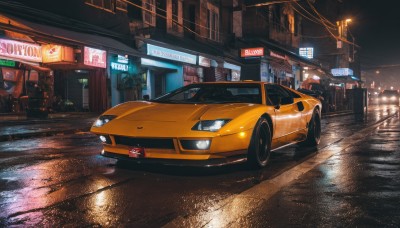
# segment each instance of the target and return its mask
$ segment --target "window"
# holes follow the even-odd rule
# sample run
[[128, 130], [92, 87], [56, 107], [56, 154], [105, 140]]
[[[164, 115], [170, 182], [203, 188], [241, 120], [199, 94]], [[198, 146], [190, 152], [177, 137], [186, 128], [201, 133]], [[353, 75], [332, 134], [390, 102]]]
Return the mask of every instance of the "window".
[[179, 31], [178, 17], [178, 13], [179, 9], [178, 0], [172, 0], [172, 29], [175, 31]]
[[116, 6], [116, 0], [86, 0], [86, 4], [102, 9], [106, 11], [115, 12]]
[[155, 26], [156, 24], [156, 9], [155, 0], [143, 0], [142, 4], [143, 10], [143, 20], [145, 24], [151, 26]]
[[191, 84], [184, 87], [178, 89], [164, 96], [154, 99], [155, 102], [167, 103], [186, 104], [190, 103], [197, 104], [195, 103], [207, 104], [230, 103], [248, 103], [261, 104], [262, 102], [260, 88], [259, 84], [236, 84], [223, 83], [219, 84]]
[[219, 41], [219, 16], [218, 9], [217, 7], [210, 4], [208, 4], [207, 15], [207, 22], [208, 34], [208, 38], [212, 40]]
[[293, 97], [291, 93], [290, 93], [285, 89], [280, 86], [271, 84], [266, 84], [265, 86], [267, 98], [267, 104], [270, 105], [277, 105], [279, 104], [281, 99], [284, 98]]

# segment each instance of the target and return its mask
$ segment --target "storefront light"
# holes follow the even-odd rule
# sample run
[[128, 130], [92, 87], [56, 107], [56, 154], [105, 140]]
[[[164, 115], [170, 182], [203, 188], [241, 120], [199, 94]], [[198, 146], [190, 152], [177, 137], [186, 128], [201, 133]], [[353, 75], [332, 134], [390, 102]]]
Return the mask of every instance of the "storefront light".
[[315, 80], [320, 80], [320, 77], [316, 75], [313, 75], [312, 79], [313, 78]]

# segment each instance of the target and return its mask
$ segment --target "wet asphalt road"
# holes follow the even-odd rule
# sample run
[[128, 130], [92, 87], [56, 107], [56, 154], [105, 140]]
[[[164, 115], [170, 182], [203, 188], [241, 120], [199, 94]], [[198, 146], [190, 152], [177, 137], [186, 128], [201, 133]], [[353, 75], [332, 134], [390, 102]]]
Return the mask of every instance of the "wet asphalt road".
[[[98, 156], [101, 146], [94, 135], [87, 133], [11, 141], [0, 143], [0, 226], [81, 227], [158, 227], [162, 226], [199, 227], [278, 227], [299, 226], [318, 227], [391, 226], [398, 227], [400, 214], [396, 203], [400, 201], [399, 136], [400, 128], [398, 116], [386, 120], [379, 125], [379, 129], [371, 128], [353, 136], [378, 120], [385, 119], [398, 111], [398, 107], [390, 106], [370, 106], [367, 121], [356, 121], [352, 115], [324, 119], [322, 141], [317, 149], [304, 149], [293, 146], [273, 153], [270, 165], [261, 171], [248, 170], [244, 165], [239, 165], [210, 169], [136, 165]], [[307, 171], [301, 171], [301, 175], [284, 186], [274, 181], [297, 167], [301, 164], [328, 153], [333, 153], [327, 160]], [[272, 190], [275, 186], [277, 191], [268, 193], [271, 197], [260, 200], [255, 196], [264, 190]], [[324, 151], [334, 147], [334, 153]], [[261, 186], [265, 189], [253, 190]]]

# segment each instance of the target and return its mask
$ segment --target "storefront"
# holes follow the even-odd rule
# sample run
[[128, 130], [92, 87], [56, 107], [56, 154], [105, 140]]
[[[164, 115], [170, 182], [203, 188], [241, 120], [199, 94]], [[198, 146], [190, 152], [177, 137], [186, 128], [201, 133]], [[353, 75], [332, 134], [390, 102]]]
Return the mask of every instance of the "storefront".
[[[145, 76], [139, 71], [140, 59], [141, 54], [136, 50], [123, 43], [110, 37], [79, 32], [25, 20], [21, 18], [5, 16], [0, 14], [0, 25], [6, 24], [7, 30], [2, 30], [8, 39], [13, 39], [11, 35], [17, 36], [19, 40], [26, 38], [27, 44], [23, 44], [27, 51], [23, 56], [32, 55], [40, 53], [40, 59], [23, 59], [23, 61], [16, 57], [6, 58], [0, 54], [0, 59], [13, 60], [23, 63], [24, 71], [15, 71], [15, 77], [6, 76], [7, 94], [11, 92], [10, 85], [13, 85], [13, 91], [18, 94], [21, 86], [17, 83], [23, 76], [27, 80], [32, 80], [36, 77], [34, 70], [40, 83], [41, 75], [48, 74], [45, 78], [49, 87], [49, 108], [58, 111], [81, 111], [102, 112], [114, 105], [122, 102], [141, 98], [140, 90], [134, 90], [129, 82], [132, 77]], [[118, 62], [118, 55], [128, 57], [128, 64]], [[27, 69], [33, 72], [30, 76], [26, 73]], [[17, 63], [14, 69], [19, 69], [20, 64]], [[0, 89], [0, 94], [4, 93], [4, 89]], [[34, 41], [41, 44], [37, 45]]]
[[269, 53], [268, 59], [269, 61], [270, 71], [274, 80], [274, 82], [291, 88], [295, 88], [296, 82], [298, 82], [298, 78], [296, 81], [295, 75], [294, 66], [289, 63], [288, 59], [290, 58], [285, 55], [277, 52], [275, 52], [270, 50]]
[[281, 84], [295, 89], [295, 84], [296, 68], [288, 62], [288, 57], [283, 54], [269, 50], [263, 47], [253, 47], [251, 48], [245, 48], [241, 49], [241, 56], [245, 65], [245, 75], [243, 79], [247, 80], [251, 80], [262, 81]]
[[146, 55], [140, 59], [141, 71], [142, 76], [146, 81], [146, 85], [142, 91], [142, 95], [146, 95], [151, 99], [178, 88], [186, 85], [198, 82], [227, 81], [236, 81], [240, 80], [241, 68], [240, 63], [230, 59], [223, 57], [224, 53], [218, 56], [206, 52], [210, 47], [201, 50], [200, 44], [187, 40], [182, 40], [181, 46], [177, 46], [178, 41], [167, 40], [167, 42], [162, 42], [155, 40], [142, 38], [138, 38], [139, 45], [138, 49], [143, 51]]
[[109, 64], [111, 88], [111, 107], [121, 103], [129, 101], [139, 100], [143, 99], [142, 91], [146, 86], [146, 73], [140, 67], [140, 58], [135, 56], [116, 54], [109, 54]]
[[176, 89], [182, 86], [198, 82], [209, 81], [215, 81], [240, 80], [240, 66], [228, 62], [214, 57], [205, 56], [205, 54], [192, 52], [186, 52], [153, 44], [147, 43], [146, 46], [146, 53], [148, 57], [140, 59], [142, 79], [146, 80], [146, 85], [143, 89], [142, 93], [149, 96], [149, 98], [154, 98], [172, 90]]
[[42, 61], [42, 50], [40, 45], [34, 43], [14, 40], [11, 38], [1, 38], [0, 41], [0, 113], [9, 112], [21, 112], [25, 110], [27, 102], [26, 97], [31, 93], [40, 91], [44, 97], [51, 95], [53, 79], [53, 73], [50, 69], [42, 67], [38, 64]]
[[47, 56], [43, 58], [43, 64], [54, 71], [54, 91], [51, 108], [55, 111], [67, 112], [72, 111], [85, 111], [100, 112], [108, 108], [107, 101], [108, 96], [107, 87], [106, 69], [107, 63], [107, 51], [87, 46], [78, 46], [72, 47], [55, 44], [43, 45], [43, 56]]

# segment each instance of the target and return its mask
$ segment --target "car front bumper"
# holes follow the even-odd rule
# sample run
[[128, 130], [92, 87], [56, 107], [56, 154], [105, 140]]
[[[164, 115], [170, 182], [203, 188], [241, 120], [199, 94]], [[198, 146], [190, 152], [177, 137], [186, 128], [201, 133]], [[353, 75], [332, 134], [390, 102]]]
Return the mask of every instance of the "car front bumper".
[[132, 158], [127, 155], [114, 153], [105, 151], [102, 151], [101, 155], [105, 157], [111, 158], [119, 160], [128, 161], [137, 164], [152, 164], [172, 166], [198, 167], [221, 167], [221, 166], [237, 164], [246, 162], [247, 158], [246, 154], [238, 155], [230, 157], [222, 158], [212, 158], [204, 160], [197, 160], [175, 159], [171, 159], [149, 158]]

